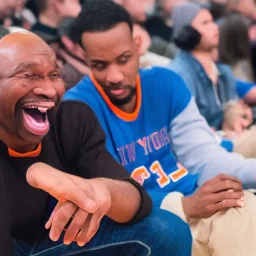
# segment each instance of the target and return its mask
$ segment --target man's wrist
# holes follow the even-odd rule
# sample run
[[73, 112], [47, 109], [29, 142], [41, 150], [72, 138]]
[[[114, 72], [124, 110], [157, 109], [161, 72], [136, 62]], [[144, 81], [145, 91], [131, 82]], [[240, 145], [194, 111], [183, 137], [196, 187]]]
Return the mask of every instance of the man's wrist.
[[191, 197], [186, 197], [182, 198], [182, 204], [184, 213], [188, 222], [189, 222], [189, 221], [193, 216], [191, 209], [192, 209], [192, 197], [190, 196]]

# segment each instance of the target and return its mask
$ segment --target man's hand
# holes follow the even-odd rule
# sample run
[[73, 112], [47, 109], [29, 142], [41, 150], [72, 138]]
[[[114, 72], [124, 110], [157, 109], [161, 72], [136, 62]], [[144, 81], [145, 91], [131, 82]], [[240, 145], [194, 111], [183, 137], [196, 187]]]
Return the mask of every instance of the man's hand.
[[104, 178], [86, 179], [62, 172], [48, 165], [41, 163], [36, 163], [29, 168], [27, 172], [27, 180], [30, 185], [34, 187], [45, 191], [57, 199], [59, 202], [45, 228], [51, 228], [50, 237], [54, 241], [58, 240], [61, 233], [64, 229], [67, 223], [73, 218], [65, 236], [65, 243], [69, 243], [76, 239], [79, 245], [83, 245], [93, 237], [98, 229], [102, 218], [105, 214], [111, 219], [120, 223], [126, 223], [132, 220], [141, 205], [141, 196], [139, 190], [129, 182], [123, 181], [118, 181]]
[[79, 208], [75, 204], [71, 202], [59, 203], [55, 208], [49, 220], [46, 224], [47, 229], [51, 228], [50, 233], [50, 237], [53, 241], [57, 241], [65, 227], [72, 218], [72, 220], [65, 233], [64, 240], [64, 244], [69, 244], [73, 241], [77, 241], [78, 245], [83, 246], [91, 240], [94, 236], [98, 230], [100, 223], [102, 219], [108, 212], [110, 208], [111, 204], [111, 197], [109, 189], [104, 179], [99, 179], [85, 180], [78, 177], [74, 177], [75, 182], [83, 189], [83, 186], [88, 187], [88, 183], [89, 184], [93, 198], [96, 203], [98, 207], [97, 211], [91, 214]]
[[50, 237], [53, 241], [57, 241], [68, 222], [73, 218], [71, 223], [69, 226], [64, 239], [65, 243], [69, 244], [76, 239], [81, 246], [90, 240], [96, 233], [99, 227], [102, 218], [109, 211], [111, 204], [111, 196], [108, 185], [105, 179], [94, 179], [88, 180], [62, 172], [42, 163], [36, 163], [29, 168], [27, 172], [27, 179], [30, 185], [43, 190], [47, 192], [59, 201], [46, 225], [48, 229], [51, 227], [50, 233]]
[[196, 193], [189, 197], [182, 198], [183, 209], [186, 215], [190, 218], [206, 218], [210, 217], [220, 210], [229, 208], [238, 207], [244, 207], [245, 205], [243, 190], [241, 181], [235, 177], [223, 174], [221, 174], [216, 177], [206, 182], [203, 186], [198, 189]]
[[[98, 208], [96, 204], [93, 199], [93, 194], [90, 186], [84, 186], [82, 188], [73, 180], [74, 176], [60, 171], [43, 163], [36, 163], [31, 166], [28, 170], [26, 176], [28, 183], [32, 186], [38, 189], [44, 190], [59, 201], [63, 203], [67, 201], [71, 201], [72, 202], [85, 211], [92, 213], [96, 212]], [[82, 178], [76, 177], [79, 179], [83, 180]]]
[[222, 130], [226, 132], [227, 133], [229, 138], [231, 138], [231, 134], [235, 132], [236, 136], [239, 135], [252, 124], [253, 118], [253, 116], [252, 109], [246, 104], [242, 100], [238, 102], [236, 102], [232, 101], [226, 104], [224, 108], [224, 118], [222, 128]]

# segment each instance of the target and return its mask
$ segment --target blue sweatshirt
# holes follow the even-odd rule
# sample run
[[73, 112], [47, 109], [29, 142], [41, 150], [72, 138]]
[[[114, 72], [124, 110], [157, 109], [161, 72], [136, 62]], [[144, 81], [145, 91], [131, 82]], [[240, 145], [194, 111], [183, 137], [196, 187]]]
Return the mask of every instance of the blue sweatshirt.
[[136, 87], [137, 93], [137, 102], [135, 111], [130, 114], [125, 113], [113, 105], [93, 76], [85, 77], [80, 83], [65, 94], [64, 99], [84, 101], [92, 108], [99, 120], [107, 136], [107, 148], [117, 161], [123, 165], [133, 178], [141, 182], [151, 195], [156, 206], [160, 205], [163, 198], [170, 192], [177, 191], [189, 196], [196, 190], [197, 186], [220, 173], [225, 173], [234, 175], [243, 180], [245, 187], [256, 187], [256, 160], [252, 159], [246, 160], [241, 156], [233, 153], [229, 153], [219, 147], [211, 130], [204, 119], [199, 113], [195, 103], [183, 81], [178, 75], [166, 69], [160, 68], [153, 68], [146, 70], [141, 70], [138, 75]]

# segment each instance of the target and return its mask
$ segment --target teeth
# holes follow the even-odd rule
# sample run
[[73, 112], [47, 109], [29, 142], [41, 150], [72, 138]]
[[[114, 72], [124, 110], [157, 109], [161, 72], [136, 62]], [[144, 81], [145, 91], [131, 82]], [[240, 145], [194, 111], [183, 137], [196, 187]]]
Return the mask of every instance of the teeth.
[[48, 110], [48, 108], [40, 107], [38, 107], [38, 110], [42, 113], [46, 113]]
[[30, 103], [26, 104], [23, 105], [23, 108], [32, 109], [37, 109], [41, 112], [44, 113], [54, 107], [55, 107], [55, 103], [53, 102], [40, 102], [36, 104], [31, 103], [33, 104]]
[[34, 109], [39, 107], [36, 106], [28, 106], [26, 108]]

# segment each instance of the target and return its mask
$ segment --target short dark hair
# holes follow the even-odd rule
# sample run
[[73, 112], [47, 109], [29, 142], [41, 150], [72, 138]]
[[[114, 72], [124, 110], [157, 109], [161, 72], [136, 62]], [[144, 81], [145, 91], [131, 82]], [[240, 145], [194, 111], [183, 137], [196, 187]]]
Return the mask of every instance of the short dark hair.
[[87, 0], [83, 6], [81, 11], [79, 15], [75, 20], [72, 26], [71, 26], [69, 35], [71, 40], [82, 45], [81, 39], [83, 32], [102, 32], [107, 31], [113, 28], [118, 24], [123, 22], [127, 23], [132, 33], [133, 29], [133, 22], [131, 17], [129, 13], [120, 5], [116, 3], [111, 0]]

